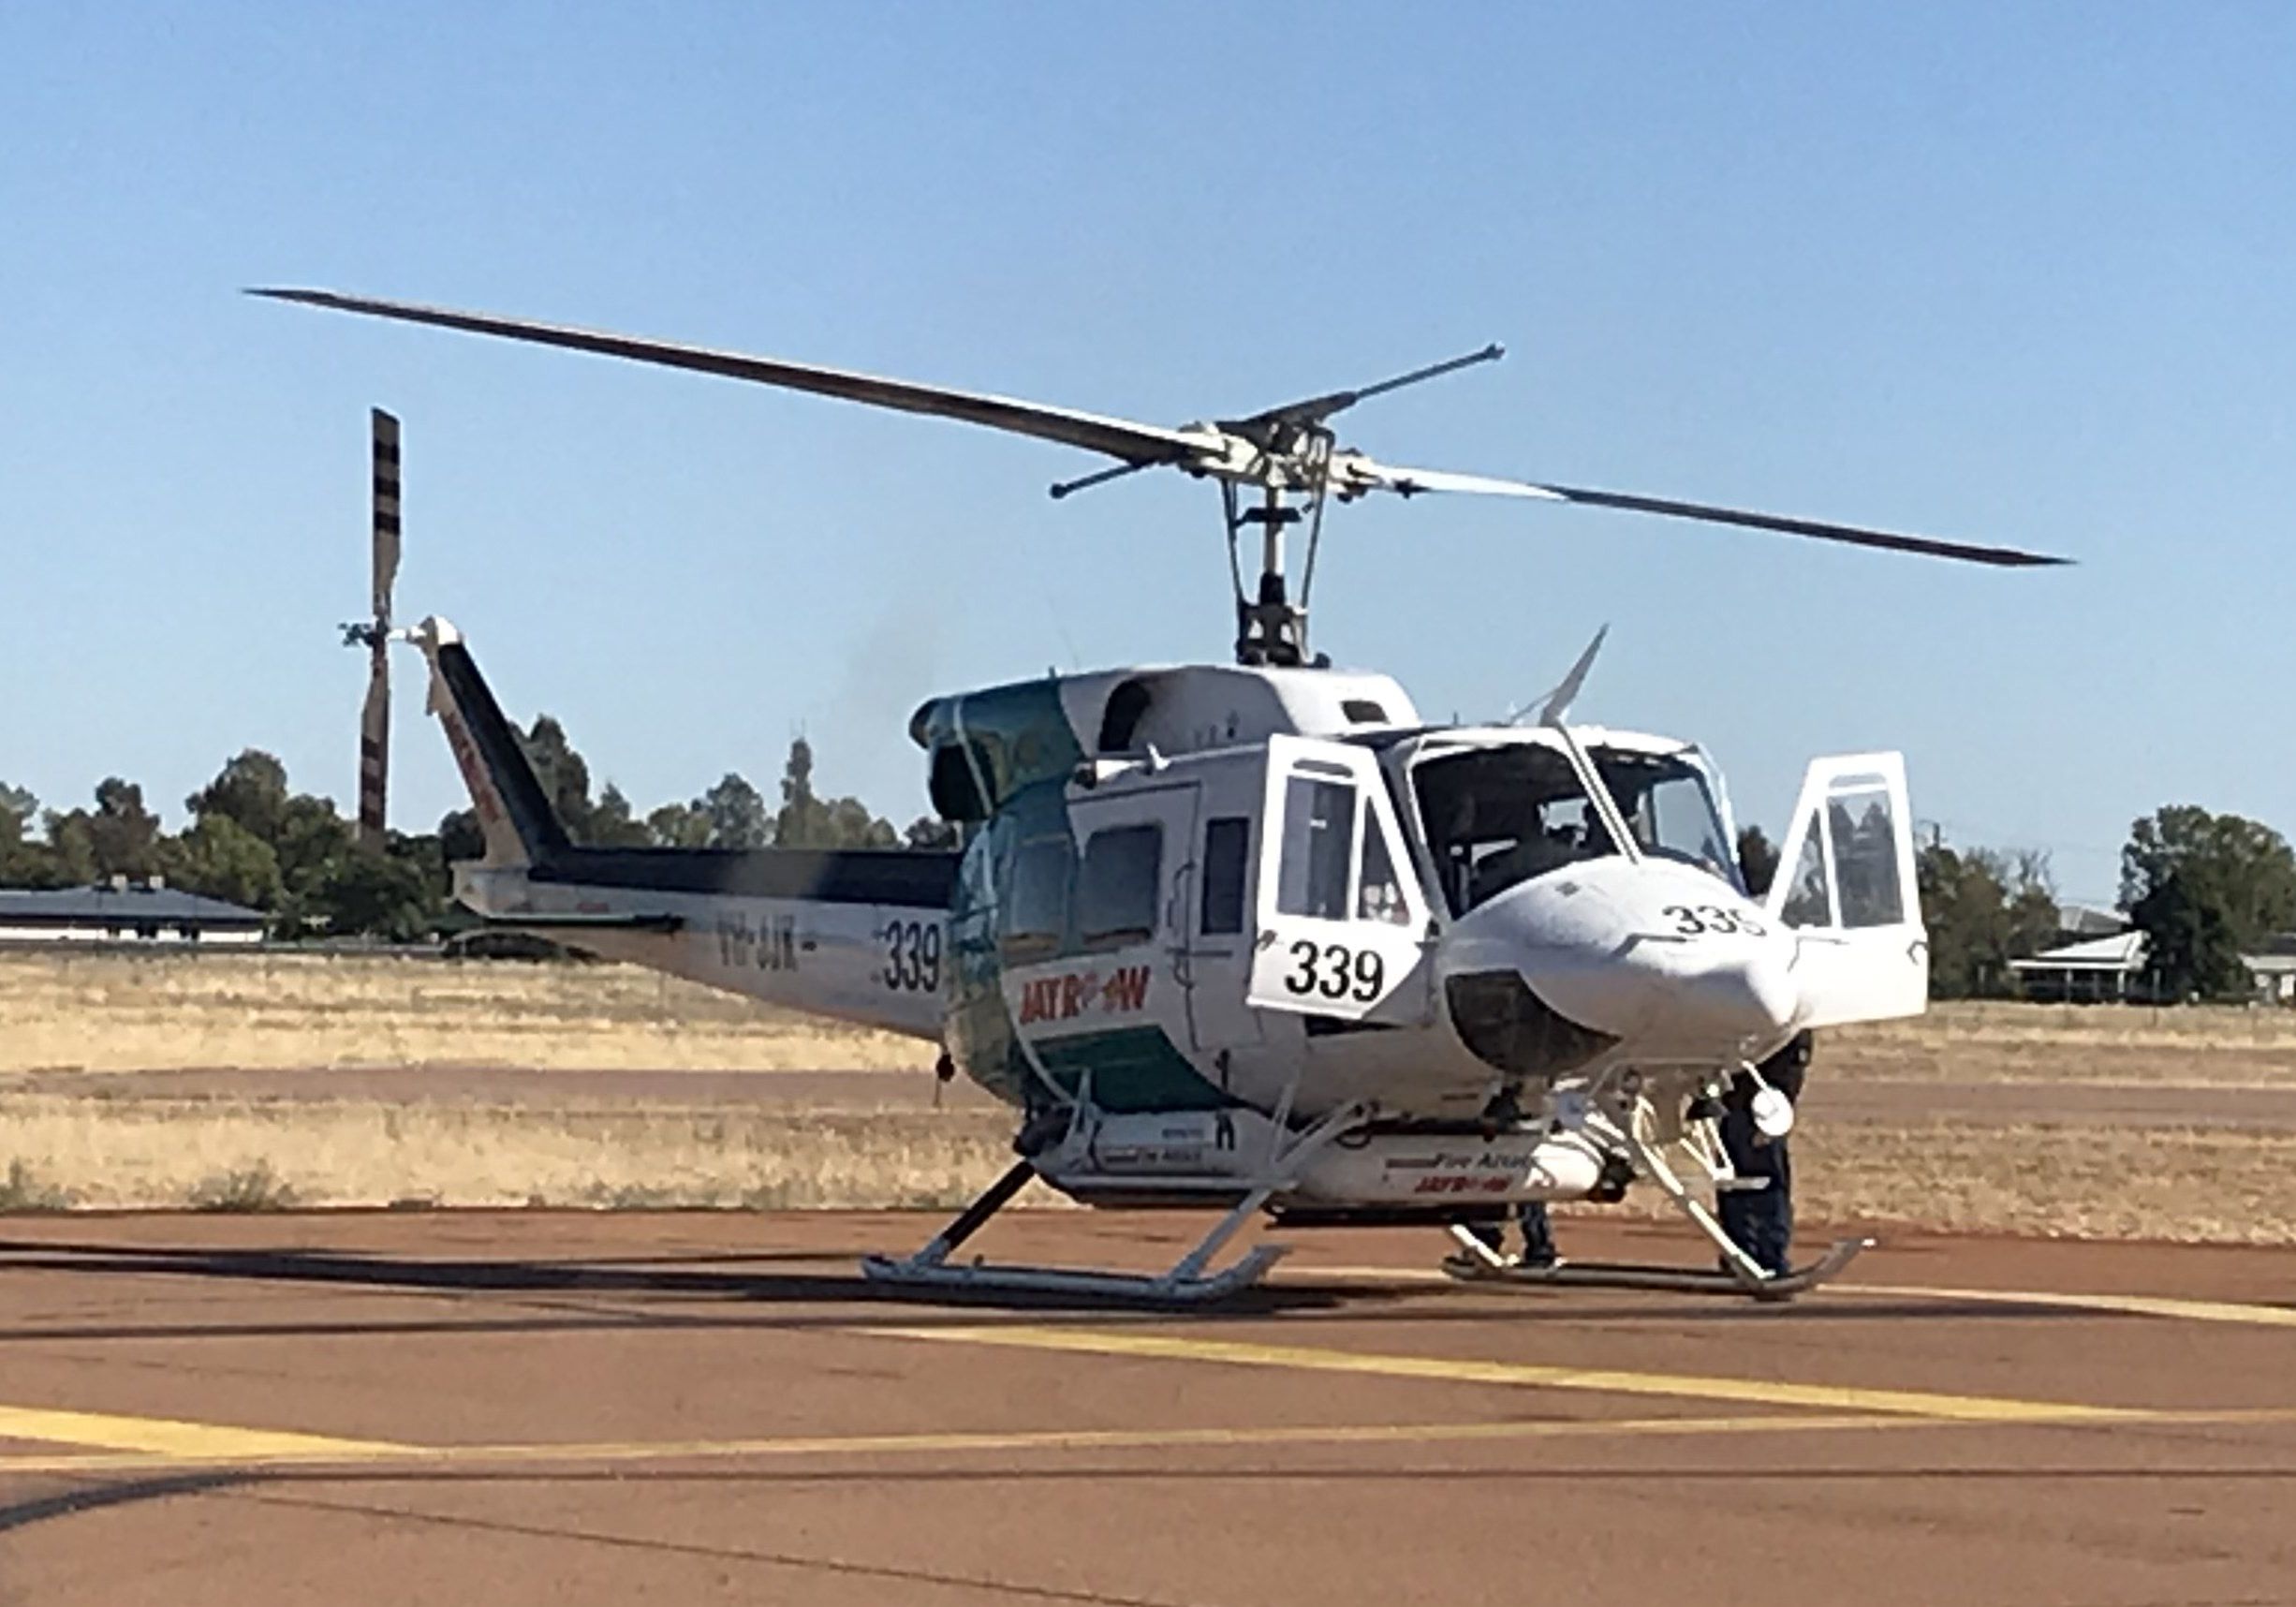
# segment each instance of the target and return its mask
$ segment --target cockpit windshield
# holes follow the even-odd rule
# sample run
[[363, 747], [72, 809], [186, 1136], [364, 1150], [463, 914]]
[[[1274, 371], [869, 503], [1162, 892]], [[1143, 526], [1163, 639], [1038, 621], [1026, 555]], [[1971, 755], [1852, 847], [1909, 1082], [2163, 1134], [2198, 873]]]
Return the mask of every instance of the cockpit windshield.
[[1644, 853], [1699, 866], [1744, 892], [1734, 851], [1717, 808], [1705, 767], [1686, 754], [1657, 754], [1596, 746], [1590, 753], [1603, 780]]
[[[1420, 816], [1450, 909], [1460, 915], [1516, 884], [1572, 862], [1617, 852], [1566, 752], [1548, 743], [1523, 742], [1443, 754], [1421, 760], [1410, 771]], [[1737, 873], [1703, 771], [1688, 758], [1596, 746], [1590, 755], [1643, 852], [1702, 866], [1737, 888]]]

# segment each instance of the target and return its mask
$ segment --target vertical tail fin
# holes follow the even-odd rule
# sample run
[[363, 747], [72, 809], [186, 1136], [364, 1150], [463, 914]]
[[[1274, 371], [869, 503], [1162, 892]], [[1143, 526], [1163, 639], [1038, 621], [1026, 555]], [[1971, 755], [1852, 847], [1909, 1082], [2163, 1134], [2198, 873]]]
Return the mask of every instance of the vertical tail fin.
[[413, 635], [432, 667], [429, 711], [438, 716], [469, 790], [486, 845], [486, 863], [498, 866], [517, 866], [545, 860], [568, 848], [569, 841], [520, 744], [457, 630], [449, 621], [435, 617], [425, 620]]

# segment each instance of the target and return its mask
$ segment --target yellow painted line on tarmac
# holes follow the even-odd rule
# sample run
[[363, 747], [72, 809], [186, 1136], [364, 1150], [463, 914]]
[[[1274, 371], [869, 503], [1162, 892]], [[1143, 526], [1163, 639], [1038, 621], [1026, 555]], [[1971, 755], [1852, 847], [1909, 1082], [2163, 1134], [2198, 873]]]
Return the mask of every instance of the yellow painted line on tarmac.
[[[1838, 1414], [1482, 1421], [1387, 1424], [1279, 1425], [1153, 1429], [989, 1431], [697, 1440], [515, 1443], [431, 1446], [308, 1438], [344, 1450], [227, 1451], [218, 1444], [199, 1452], [0, 1455], [0, 1475], [46, 1474], [98, 1475], [194, 1470], [339, 1471], [349, 1479], [375, 1469], [611, 1466], [737, 1460], [792, 1461], [1003, 1453], [1374, 1447], [1576, 1439], [1604, 1441], [1647, 1437], [1768, 1436], [2001, 1426], [2001, 1420], [1859, 1413]], [[2111, 1425], [2212, 1426], [2296, 1423], [2296, 1408], [2211, 1409], [2129, 1409], [2111, 1418]], [[2049, 1427], [2083, 1426], [2086, 1422], [2054, 1418], [2008, 1421]]]
[[146, 1452], [166, 1457], [221, 1458], [281, 1455], [359, 1455], [403, 1452], [408, 1448], [392, 1443], [166, 1419], [0, 1405], [0, 1437], [72, 1445], [102, 1451]]
[[1786, 1416], [1503, 1421], [1422, 1423], [1245, 1426], [1128, 1430], [995, 1431], [872, 1436], [789, 1437], [754, 1439], [484, 1444], [459, 1446], [378, 1446], [366, 1451], [278, 1452], [266, 1454], [102, 1454], [0, 1456], [0, 1475], [30, 1473], [121, 1473], [200, 1467], [365, 1469], [379, 1467], [552, 1466], [753, 1459], [814, 1459], [980, 1453], [1373, 1446], [1553, 1439], [1797, 1433], [1955, 1426], [1947, 1419], [1811, 1416]]
[[2143, 1414], [2129, 1409], [2083, 1404], [1734, 1378], [1377, 1353], [1212, 1339], [1156, 1333], [1052, 1327], [879, 1328], [861, 1331], [912, 1339], [1051, 1351], [1645, 1396], [1656, 1396], [1977, 1423], [2078, 1423], [2116, 1421]]
[[2124, 1294], [1858, 1285], [1839, 1287], [1831, 1293], [1876, 1297], [1893, 1297], [1987, 1303], [2094, 1310], [2105, 1313], [2259, 1326], [2296, 1328], [2296, 1307]]
[[[2286, 1306], [2133, 1294], [1842, 1283], [1829, 1285], [1811, 1298], [1818, 1305], [1844, 1296], [2024, 1305], [2232, 1324], [2296, 1328], [2296, 1305]], [[1318, 1276], [1350, 1282], [1442, 1285], [1506, 1290], [1522, 1288], [1496, 1281], [1457, 1280], [1438, 1270], [1421, 1267], [1311, 1266], [1292, 1268], [1292, 1277], [1307, 1281]], [[1603, 1292], [1582, 1286], [1553, 1286], [1558, 1292]]]

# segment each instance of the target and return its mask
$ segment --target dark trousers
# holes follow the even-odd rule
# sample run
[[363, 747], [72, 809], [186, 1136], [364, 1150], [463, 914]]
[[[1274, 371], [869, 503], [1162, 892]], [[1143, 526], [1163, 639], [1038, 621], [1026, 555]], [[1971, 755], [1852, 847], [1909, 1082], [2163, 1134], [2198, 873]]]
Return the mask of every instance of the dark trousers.
[[1762, 1139], [1756, 1130], [1750, 1111], [1734, 1107], [1724, 1112], [1720, 1124], [1721, 1143], [1740, 1179], [1766, 1181], [1766, 1187], [1722, 1190], [1717, 1201], [1719, 1221], [1729, 1240], [1764, 1269], [1777, 1275], [1788, 1272], [1792, 1226], [1791, 1172], [1788, 1141]]
[[[1536, 1266], [1551, 1264], [1557, 1259], [1548, 1209], [1544, 1202], [1524, 1202], [1516, 1207], [1516, 1213], [1524, 1239], [1522, 1260], [1525, 1265]], [[1504, 1224], [1494, 1222], [1472, 1222], [1464, 1226], [1494, 1252], [1504, 1248]]]

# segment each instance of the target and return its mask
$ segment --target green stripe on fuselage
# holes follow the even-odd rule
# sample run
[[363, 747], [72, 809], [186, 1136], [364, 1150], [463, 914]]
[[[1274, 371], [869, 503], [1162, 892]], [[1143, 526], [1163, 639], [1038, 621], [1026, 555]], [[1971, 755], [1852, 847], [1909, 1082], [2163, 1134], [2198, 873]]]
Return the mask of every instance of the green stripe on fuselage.
[[1052, 1080], [1073, 1096], [1087, 1071], [1094, 1106], [1113, 1113], [1227, 1108], [1237, 1102], [1202, 1076], [1158, 1026], [1141, 1025], [1033, 1041], [1036, 1055]]

